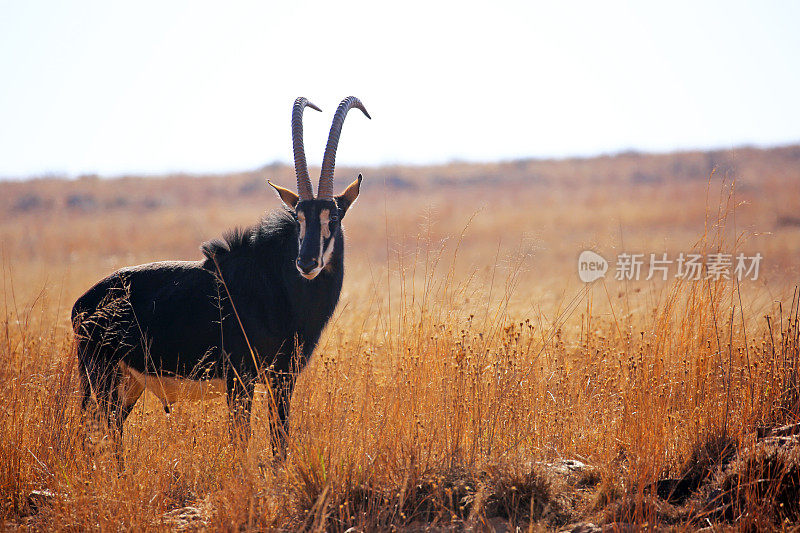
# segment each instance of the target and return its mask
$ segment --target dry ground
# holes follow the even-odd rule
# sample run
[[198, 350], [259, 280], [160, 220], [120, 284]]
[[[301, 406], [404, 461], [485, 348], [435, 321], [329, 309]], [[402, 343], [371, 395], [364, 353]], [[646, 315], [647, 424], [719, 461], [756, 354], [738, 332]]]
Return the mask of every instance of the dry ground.
[[[649, 524], [690, 529], [709, 526], [767, 529], [800, 522], [797, 489], [800, 479], [792, 429], [769, 429], [800, 421], [796, 366], [798, 354], [797, 283], [800, 278], [800, 147], [657, 155], [627, 154], [593, 159], [366, 169], [362, 196], [346, 217], [347, 270], [341, 302], [293, 396], [288, 459], [272, 460], [267, 401], [256, 401], [253, 438], [246, 452], [229, 445], [223, 400], [182, 403], [167, 417], [154, 397], [145, 395], [126, 424], [124, 473], [97, 447], [87, 446], [87, 429], [77, 407], [78, 386], [68, 314], [73, 301], [95, 281], [119, 267], [157, 259], [198, 259], [200, 243], [235, 225], [249, 224], [279, 203], [263, 182], [265, 176], [287, 186], [294, 182], [291, 169], [277, 165], [231, 176], [50, 180], [0, 184], [0, 237], [2, 245], [4, 320], [0, 348], [0, 525], [41, 529], [178, 529], [329, 530], [506, 528], [557, 529], [576, 522]], [[618, 253], [667, 253], [670, 258], [692, 251], [763, 254], [758, 280], [684, 280], [652, 281], [615, 281], [614, 266]], [[606, 279], [587, 286], [577, 276], [577, 256], [590, 248], [612, 262]], [[355, 172], [338, 169], [340, 188]]]

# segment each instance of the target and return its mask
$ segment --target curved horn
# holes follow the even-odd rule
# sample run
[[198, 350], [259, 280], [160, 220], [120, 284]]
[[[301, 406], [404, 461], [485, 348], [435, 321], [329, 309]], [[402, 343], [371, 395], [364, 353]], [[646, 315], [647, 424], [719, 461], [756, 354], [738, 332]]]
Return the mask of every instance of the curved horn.
[[318, 111], [322, 110], [302, 96], [298, 97], [294, 102], [292, 114], [292, 134], [294, 161], [297, 180], [297, 188], [300, 200], [306, 200], [313, 199], [313, 192], [307, 168], [303, 142], [303, 128], [302, 119], [304, 108], [307, 106]]
[[333, 185], [335, 161], [336, 153], [343, 124], [346, 116], [349, 110], [354, 107], [360, 109], [368, 119], [372, 119], [364, 106], [358, 98], [351, 96], [344, 99], [338, 107], [333, 120], [328, 139], [323, 159], [320, 177], [317, 197], [320, 199], [333, 199]]

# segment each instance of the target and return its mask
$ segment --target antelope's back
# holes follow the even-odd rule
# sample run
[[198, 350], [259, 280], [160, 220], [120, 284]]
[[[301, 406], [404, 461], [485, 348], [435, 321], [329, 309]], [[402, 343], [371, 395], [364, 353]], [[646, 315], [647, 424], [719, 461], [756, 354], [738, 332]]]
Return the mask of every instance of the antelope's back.
[[79, 351], [97, 353], [101, 347], [121, 359], [132, 352], [147, 350], [149, 358], [161, 353], [191, 352], [207, 348], [209, 343], [218, 342], [219, 334], [210, 339], [206, 328], [196, 328], [198, 322], [210, 323], [215, 319], [219, 321], [219, 289], [214, 275], [203, 268], [201, 262], [167, 261], [124, 268], [99, 281], [76, 301], [72, 310], [72, 324], [78, 340]]

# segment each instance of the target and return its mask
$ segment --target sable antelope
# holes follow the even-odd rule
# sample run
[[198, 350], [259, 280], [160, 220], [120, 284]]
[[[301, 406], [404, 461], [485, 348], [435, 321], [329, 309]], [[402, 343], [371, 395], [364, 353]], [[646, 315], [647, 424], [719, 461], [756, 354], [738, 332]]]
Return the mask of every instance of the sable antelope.
[[146, 387], [161, 399], [168, 413], [170, 404], [180, 397], [200, 397], [206, 394], [227, 393], [232, 434], [246, 439], [250, 431], [250, 410], [256, 381], [267, 379], [284, 394], [276, 398], [278, 419], [284, 428], [296, 369], [302, 369], [313, 353], [322, 332], [337, 305], [343, 281], [344, 238], [340, 222], [359, 195], [361, 175], [336, 197], [333, 192], [335, 158], [343, 121], [353, 106], [371, 118], [360, 100], [352, 96], [343, 100], [335, 113], [323, 159], [317, 197], [313, 196], [304, 153], [302, 119], [304, 107], [321, 110], [301, 96], [293, 103], [292, 136], [298, 194], [271, 183], [286, 208], [269, 213], [255, 225], [227, 232], [223, 237], [201, 245], [205, 259], [197, 261], [165, 261], [123, 268], [97, 283], [77, 300], [72, 310], [83, 389], [83, 409], [93, 408], [119, 440], [125, 419]]

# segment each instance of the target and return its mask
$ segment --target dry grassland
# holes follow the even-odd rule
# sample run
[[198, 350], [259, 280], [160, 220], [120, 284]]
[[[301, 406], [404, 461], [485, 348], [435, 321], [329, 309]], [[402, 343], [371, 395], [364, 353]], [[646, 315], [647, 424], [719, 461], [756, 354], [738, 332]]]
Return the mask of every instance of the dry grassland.
[[[250, 224], [279, 203], [263, 182], [265, 176], [287, 186], [294, 183], [291, 169], [280, 166], [229, 176], [58, 180], [50, 179], [0, 184], [0, 238], [2, 245], [4, 320], [0, 340], [0, 525], [48, 530], [359, 530], [557, 529], [575, 523], [654, 525], [692, 529], [710, 526], [767, 529], [800, 523], [800, 452], [791, 425], [800, 421], [798, 378], [798, 297], [795, 287], [800, 277], [800, 147], [659, 155], [630, 154], [581, 160], [366, 169], [362, 196], [344, 220], [347, 243], [345, 285], [339, 306], [297, 387], [292, 404], [287, 459], [273, 461], [269, 440], [270, 414], [260, 388], [249, 447], [243, 451], [229, 444], [224, 400], [179, 403], [169, 417], [147, 392], [125, 424], [125, 471], [91, 441], [78, 406], [78, 380], [68, 313], [73, 302], [91, 284], [119, 267], [161, 259], [197, 259], [200, 244], [232, 226]], [[613, 280], [616, 256], [623, 253], [693, 253], [763, 254], [758, 279], [680, 281], [672, 264], [668, 282]], [[606, 278], [588, 286], [578, 279], [577, 257], [590, 248], [612, 262]], [[355, 172], [339, 168], [341, 188]]]

